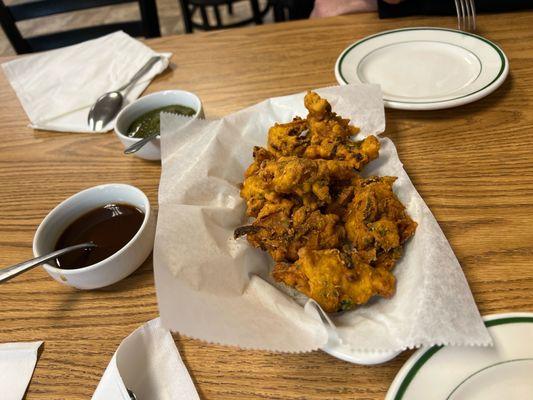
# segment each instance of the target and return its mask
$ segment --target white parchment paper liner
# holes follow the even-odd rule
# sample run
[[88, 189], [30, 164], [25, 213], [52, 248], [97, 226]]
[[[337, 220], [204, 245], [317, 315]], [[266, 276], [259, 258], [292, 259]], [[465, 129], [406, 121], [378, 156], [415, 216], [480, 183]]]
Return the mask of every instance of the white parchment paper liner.
[[[155, 278], [161, 318], [165, 326], [182, 334], [210, 342], [271, 351], [298, 352], [314, 350], [323, 346], [327, 340], [327, 332], [313, 307], [306, 307], [307, 312], [292, 298], [271, 284], [269, 273], [272, 263], [266, 254], [249, 246], [245, 239], [233, 240], [233, 229], [246, 223], [245, 205], [239, 196], [239, 186], [245, 169], [252, 160], [252, 146], [266, 144], [268, 128], [276, 122], [289, 122], [295, 115], [306, 116], [303, 102], [304, 92], [296, 95], [273, 98], [218, 120], [192, 122], [178, 116], [162, 115], [162, 173], [159, 192], [159, 214], [154, 253]], [[490, 345], [492, 341], [482, 321], [458, 261], [432, 214], [413, 186], [399, 159], [393, 142], [386, 138], [381, 138], [380, 158], [366, 167], [365, 175], [393, 175], [399, 177], [393, 188], [419, 226], [416, 233], [405, 248], [405, 254], [394, 270], [398, 281], [396, 295], [391, 299], [374, 299], [367, 305], [350, 312], [330, 316], [343, 343], [355, 350], [387, 351], [438, 344], [467, 345]], [[326, 97], [335, 111], [361, 128], [361, 137], [383, 132], [386, 127], [380, 87], [372, 85], [349, 85], [316, 90], [319, 94]]]

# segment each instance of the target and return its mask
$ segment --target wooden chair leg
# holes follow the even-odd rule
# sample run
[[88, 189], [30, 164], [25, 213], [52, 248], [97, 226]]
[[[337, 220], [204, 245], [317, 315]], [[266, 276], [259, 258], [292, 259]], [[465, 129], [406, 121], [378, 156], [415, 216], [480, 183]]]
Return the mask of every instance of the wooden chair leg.
[[233, 15], [233, 0], [229, 0], [227, 1], [227, 5], [228, 13], [231, 15]]
[[184, 28], [186, 33], [192, 33], [193, 31], [192, 20], [192, 16], [188, 1], [186, 0], [179, 0], [180, 2], [183, 20], [184, 24]]
[[250, 0], [250, 2], [252, 10], [254, 23], [258, 25], [261, 25], [263, 22], [259, 5], [258, 0]]

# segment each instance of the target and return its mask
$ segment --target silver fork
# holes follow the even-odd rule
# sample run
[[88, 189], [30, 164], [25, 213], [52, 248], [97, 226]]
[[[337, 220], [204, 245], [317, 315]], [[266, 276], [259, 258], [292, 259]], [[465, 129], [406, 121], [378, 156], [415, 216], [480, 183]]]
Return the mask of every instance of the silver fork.
[[471, 32], [475, 32], [476, 28], [476, 14], [474, 0], [455, 0], [455, 4], [457, 13], [458, 25], [458, 29], [461, 30]]

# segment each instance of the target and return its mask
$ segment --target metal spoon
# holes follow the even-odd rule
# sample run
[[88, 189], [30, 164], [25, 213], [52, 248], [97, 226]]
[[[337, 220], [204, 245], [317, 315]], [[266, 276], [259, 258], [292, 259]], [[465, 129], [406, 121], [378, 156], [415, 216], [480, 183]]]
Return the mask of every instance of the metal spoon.
[[154, 64], [158, 62], [161, 58], [160, 56], [154, 56], [148, 60], [146, 64], [131, 78], [129, 82], [115, 91], [109, 92], [99, 97], [89, 112], [88, 117], [88, 124], [92, 130], [97, 130], [101, 129], [115, 117], [122, 105], [124, 97], [121, 92], [135, 83], [146, 73], [151, 69]]
[[124, 154], [131, 154], [136, 152], [149, 142], [156, 138], [159, 134], [158, 132], [149, 135], [136, 142], [128, 147], [124, 150]]
[[53, 252], [21, 263], [8, 267], [4, 268], [0, 270], [0, 283], [8, 280], [14, 277], [39, 265], [56, 258], [62, 255], [75, 250], [84, 249], [89, 249], [97, 247], [94, 243], [85, 243], [81, 244], [72, 246], [59, 250]]
[[130, 396], [130, 400], [137, 400], [137, 398], [133, 391], [129, 389], [127, 389], [128, 395]]

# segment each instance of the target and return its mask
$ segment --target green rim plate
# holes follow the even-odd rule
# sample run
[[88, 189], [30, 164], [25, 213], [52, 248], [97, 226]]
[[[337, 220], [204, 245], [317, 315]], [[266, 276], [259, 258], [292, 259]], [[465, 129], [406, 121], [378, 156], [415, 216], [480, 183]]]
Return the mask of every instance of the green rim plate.
[[[337, 60], [335, 66], [335, 74], [338, 82], [342, 85], [356, 83], [372, 83], [370, 82], [365, 82], [358, 76], [358, 80], [354, 81], [350, 81], [343, 72], [346, 62], [346, 57], [355, 49], [363, 44], [380, 37], [411, 31], [430, 31], [448, 32], [473, 38], [487, 44], [498, 55], [500, 64], [498, 71], [492, 79], [482, 87], [465, 94], [455, 97], [442, 100], [427, 101], [409, 100], [408, 101], [384, 97], [384, 102], [386, 106], [390, 108], [407, 109], [439, 109], [453, 107], [475, 101], [490, 94], [502, 84], [508, 74], [509, 68], [509, 64], [507, 58], [501, 48], [491, 41], [480, 36], [471, 33], [445, 28], [419, 27], [415, 28], [408, 28], [385, 31], [364, 38], [352, 44], [343, 51]], [[390, 44], [370, 50], [366, 55], [390, 45]], [[451, 42], [444, 42], [440, 42], [457, 47], [462, 47], [459, 45]], [[483, 65], [477, 54], [471, 53], [479, 60], [481, 69], [483, 69]], [[439, 42], [436, 40], [428, 40], [431, 42]], [[403, 42], [396, 42], [395, 44], [400, 44]]]
[[[386, 397], [387, 400], [406, 400], [404, 396], [408, 388], [419, 372], [430, 359], [445, 346], [434, 346], [428, 349], [421, 349], [414, 353], [397, 375]], [[533, 313], [509, 313], [492, 315], [484, 317], [486, 327], [489, 328], [495, 326], [506, 324], [525, 323], [533, 323]]]

